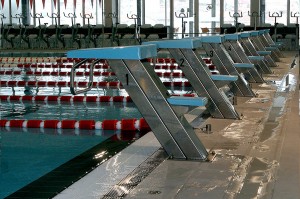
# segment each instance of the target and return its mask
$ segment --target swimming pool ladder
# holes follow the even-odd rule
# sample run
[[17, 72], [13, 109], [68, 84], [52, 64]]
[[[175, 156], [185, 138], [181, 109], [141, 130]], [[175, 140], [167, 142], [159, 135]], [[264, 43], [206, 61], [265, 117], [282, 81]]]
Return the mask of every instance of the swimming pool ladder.
[[[152, 130], [157, 139], [170, 157], [178, 159], [199, 160], [203, 161], [209, 159], [209, 154], [192, 127], [183, 115], [177, 109], [178, 106], [205, 106], [207, 102], [207, 98], [203, 97], [188, 98], [176, 97], [170, 96], [169, 92], [155, 72], [153, 68], [146, 58], [157, 57], [157, 50], [156, 45], [139, 45], [137, 46], [85, 49], [69, 51], [66, 55], [71, 58], [98, 59], [106, 59], [126, 91], [129, 95]], [[80, 63], [74, 65], [78, 68]], [[74, 92], [74, 84], [72, 84], [73, 90]]]

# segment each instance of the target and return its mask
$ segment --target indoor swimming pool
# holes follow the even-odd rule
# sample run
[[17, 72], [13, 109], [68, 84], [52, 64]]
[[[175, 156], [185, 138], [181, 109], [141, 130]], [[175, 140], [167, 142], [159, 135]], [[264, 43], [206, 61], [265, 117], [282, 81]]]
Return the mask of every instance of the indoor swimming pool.
[[[85, 175], [98, 165], [102, 163], [112, 156], [149, 131], [146, 124], [146, 132], [141, 127], [142, 116], [124, 89], [115, 84], [110, 87], [109, 83], [117, 81], [116, 77], [109, 69], [99, 66], [95, 73], [94, 82], [108, 82], [108, 84], [99, 84], [88, 93], [77, 96], [71, 96], [68, 84], [70, 67], [73, 63], [64, 63], [58, 66], [55, 59], [44, 61], [36, 59], [36, 63], [18, 59], [10, 58], [2, 61], [1, 74], [1, 88], [0, 92], [1, 104], [1, 137], [0, 141], [1, 149], [0, 162], [1, 166], [0, 187], [0, 198], [8, 196], [17, 196], [33, 189], [44, 189], [47, 196], [52, 197], [66, 188]], [[161, 67], [156, 70], [162, 81], [169, 82], [179, 82], [183, 85], [186, 80], [178, 70], [167, 70]], [[169, 83], [167, 85], [171, 86], [169, 92], [177, 95], [188, 94], [192, 91], [190, 87], [177, 87]], [[89, 77], [85, 74], [89, 71], [85, 68], [77, 71], [77, 82], [87, 82]], [[131, 126], [136, 126], [138, 120], [140, 126], [133, 130]], [[82, 129], [80, 126], [82, 121], [85, 125]], [[120, 122], [127, 120], [124, 124]]]
[[[46, 128], [17, 128], [8, 126], [2, 123], [7, 120], [20, 121], [20, 120], [45, 121], [50, 121], [92, 120], [96, 121], [111, 120], [120, 120], [126, 118], [141, 118], [140, 113], [132, 102], [100, 102], [96, 103], [69, 101], [50, 101], [38, 100], [36, 96], [65, 96], [70, 96], [70, 92], [68, 87], [29, 87], [1, 87], [1, 113], [0, 118], [2, 122], [1, 133], [1, 157], [0, 162], [1, 168], [0, 183], [0, 199], [12, 194], [27, 185], [42, 181], [47, 188], [53, 186], [53, 182], [46, 183], [43, 179], [48, 175], [56, 177], [54, 189], [48, 192], [49, 196], [62, 190], [76, 181], [106, 159], [126, 147], [131, 141], [139, 137], [139, 132], [125, 132], [99, 129], [97, 130]], [[1, 81], [68, 81], [68, 76], [48, 76], [26, 75], [27, 70], [13, 68], [12, 70], [2, 67], [2, 71], [16, 71], [21, 75], [1, 75]], [[125, 91], [120, 89], [95, 89], [88, 95], [93, 96], [115, 96], [126, 95]], [[21, 101], [19, 100], [5, 100], [5, 96], [35, 96], [36, 101], [28, 100]], [[70, 164], [74, 165], [79, 164], [75, 170], [70, 169]], [[60, 174], [62, 171], [67, 173], [65, 176]], [[86, 152], [89, 156], [81, 157]], [[79, 157], [84, 162], [75, 159]], [[47, 73], [47, 68], [42, 71]], [[80, 77], [83, 82], [85, 77]], [[118, 142], [118, 146], [114, 145]]]

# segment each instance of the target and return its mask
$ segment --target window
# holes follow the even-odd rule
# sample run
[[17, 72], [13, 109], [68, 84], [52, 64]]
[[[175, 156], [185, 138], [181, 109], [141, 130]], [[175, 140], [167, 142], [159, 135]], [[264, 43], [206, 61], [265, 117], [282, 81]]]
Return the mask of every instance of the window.
[[189, 21], [191, 21], [193, 20], [193, 16], [188, 16], [191, 14], [187, 11], [189, 11], [189, 0], [174, 0], [174, 12], [175, 10], [174, 16], [175, 14], [174, 21], [174, 33], [178, 33], [179, 38], [183, 37], [182, 36], [182, 34], [190, 32], [189, 31]]
[[205, 31], [212, 32], [214, 32], [215, 28], [219, 27], [220, 25], [219, 21], [220, 17], [220, 1], [210, 0], [203, 0], [199, 2], [199, 19], [200, 23], [199, 26], [201, 30], [202, 28], [202, 33], [205, 33]]
[[242, 23], [246, 25], [250, 25], [250, 18], [248, 15], [248, 11], [250, 11], [250, 6], [251, 4], [249, 0], [224, 0], [224, 23], [227, 24], [232, 24], [234, 27], [237, 19], [238, 23]]
[[[8, 7], [8, 3], [5, 3], [5, 0], [3, 3], [3, 6], [1, 2], [0, 5], [1, 10], [0, 12], [1, 16], [0, 16], [3, 21], [4, 24], [8, 24], [9, 22], [9, 18], [8, 16], [10, 15]], [[1, 24], [1, 20], [0, 22]]]
[[[297, 18], [295, 17], [299, 16], [299, 0], [290, 0], [290, 8], [291, 14], [290, 19], [290, 23], [296, 24], [297, 22]], [[300, 22], [299, 20], [298, 23]]]
[[235, 14], [235, 5], [234, 0], [224, 0], [224, 17], [223, 15], [224, 20], [224, 24], [232, 24], [233, 26], [235, 25], [235, 21], [233, 17], [232, 16], [234, 12]]
[[[17, 4], [12, 3], [12, 8], [11, 12], [12, 20], [12, 24], [20, 24], [20, 21], [22, 24], [22, 21], [20, 17], [22, 16], [21, 1], [19, 6], [15, 5]], [[6, 3], [7, 9], [8, 11], [8, 3], [6, 0], [7, 5]], [[9, 16], [8, 14], [7, 17]]]
[[123, 24], [134, 24], [134, 19], [131, 19], [135, 17], [136, 17], [137, 13], [137, 1], [135, 0], [121, 0], [123, 1], [119, 1], [120, 5], [119, 14], [120, 23]]
[[[85, 12], [84, 10], [85, 15], [81, 14], [81, 15], [82, 16], [78, 15], [84, 19], [82, 19], [83, 23], [84, 24], [88, 24], [88, 21], [91, 25], [95, 25], [96, 23], [97, 16], [96, 15], [97, 6], [94, 1], [95, 0], [89, 0], [85, 2]], [[101, 17], [101, 14], [100, 15]]]
[[[169, 17], [166, 16], [165, 8], [166, 10], [166, 0], [152, 0], [150, 1], [146, 1], [145, 4], [146, 9], [145, 10], [145, 23], [154, 25], [155, 24], [164, 24], [164, 26], [166, 22], [165, 19]], [[151, 8], [155, 8], [156, 9], [151, 9]]]
[[246, 25], [250, 25], [250, 16], [248, 16], [248, 10], [250, 13], [250, 1], [248, 0], [239, 0], [238, 2], [238, 6], [237, 11], [238, 13], [242, 13], [242, 18], [241, 16], [238, 20], [239, 23], [242, 23]]
[[276, 22], [279, 23], [286, 24], [287, 22], [287, 1], [279, 0], [265, 0], [265, 23], [269, 23], [273, 25], [275, 24], [275, 16], [276, 18]]
[[[73, 2], [71, 1], [65, 1], [61, 0], [58, 2], [60, 5], [60, 24], [62, 25], [67, 24], [71, 26], [72, 25], [71, 21], [72, 23], [72, 17], [73, 17], [75, 12], [75, 8]], [[76, 19], [75, 20], [76, 22]]]
[[[43, 5], [42, 1], [35, 1], [35, 8], [36, 12], [34, 15], [33, 10], [34, 9], [30, 9], [31, 17], [32, 15], [30, 23], [32, 24], [36, 24], [36, 26], [43, 25], [44, 23], [48, 23], [48, 25], [50, 25], [52, 24], [52, 20], [47, 16], [51, 16], [52, 14], [52, 1], [45, 1], [45, 5]], [[39, 23], [40, 21], [40, 25]]]

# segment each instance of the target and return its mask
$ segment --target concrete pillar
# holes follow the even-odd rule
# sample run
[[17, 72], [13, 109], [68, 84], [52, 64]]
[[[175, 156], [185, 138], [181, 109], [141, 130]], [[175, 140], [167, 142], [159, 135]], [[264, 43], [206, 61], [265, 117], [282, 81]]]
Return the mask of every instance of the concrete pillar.
[[193, 36], [197, 36], [196, 37], [200, 35], [198, 33], [200, 32], [199, 27], [199, 0], [194, 0], [194, 29], [195, 35]]
[[[118, 14], [118, 7], [117, 7], [118, 5], [115, 0], [103, 0], [105, 1], [104, 4], [104, 13], [103, 18], [104, 16], [104, 23], [105, 21], [104, 25], [107, 27], [110, 27], [114, 24], [112, 23], [117, 23], [119, 21], [118, 18], [119, 17]], [[109, 15], [112, 16], [112, 12], [115, 15], [117, 15], [117, 18], [113, 18], [113, 21], [111, 17], [108, 17]]]
[[[250, 9], [250, 14], [252, 13], [256, 13], [260, 14], [261, 10], [260, 9], [260, 0], [251, 0]], [[250, 25], [253, 26], [254, 26], [255, 20], [254, 16], [253, 18], [252, 16], [250, 19]], [[259, 26], [260, 26], [261, 22], [260, 18], [256, 18], [256, 25]]]
[[168, 37], [171, 39], [173, 39], [174, 31], [174, 0], [170, 0], [170, 24], [169, 33]]
[[222, 27], [224, 23], [224, 0], [220, 0], [220, 27]]

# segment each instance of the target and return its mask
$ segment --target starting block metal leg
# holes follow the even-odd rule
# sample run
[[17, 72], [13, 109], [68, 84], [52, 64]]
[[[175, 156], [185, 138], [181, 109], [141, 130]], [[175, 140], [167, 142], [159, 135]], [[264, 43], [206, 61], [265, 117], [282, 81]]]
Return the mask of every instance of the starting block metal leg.
[[191, 126], [184, 117], [179, 116], [169, 103], [167, 99], [170, 98], [168, 91], [154, 71], [152, 66], [145, 59], [149, 57], [157, 57], [157, 49], [155, 45], [140, 45], [138, 46], [119, 47], [111, 48], [88, 49], [69, 51], [66, 56], [76, 58], [86, 58], [107, 59], [116, 75], [151, 128], [158, 140], [170, 156], [180, 159], [203, 160], [207, 160], [208, 153]]
[[230, 56], [226, 51], [225, 47], [220, 43], [201, 43], [204, 48], [206, 52], [211, 58], [213, 62], [217, 67], [221, 74], [238, 76], [238, 80], [235, 82], [231, 83], [233, 91], [235, 95], [240, 96], [254, 97], [256, 95], [255, 94], [250, 87], [248, 83], [241, 74], [238, 73], [237, 69], [233, 66], [233, 61]]
[[[260, 41], [257, 38], [257, 36], [253, 36], [255, 37], [250, 37], [249, 40], [258, 52], [259, 51], [266, 51], [265, 47], [261, 45]], [[266, 60], [267, 60], [270, 66], [272, 67], [276, 67], [278, 65], [275, 63], [275, 59], [274, 59], [270, 56], [273, 54], [267, 54], [269, 55], [264, 55]]]
[[198, 53], [196, 49], [200, 47], [201, 45], [200, 39], [189, 39], [177, 40], [165, 40], [161, 41], [145, 42], [145, 44], [155, 44], [158, 49], [167, 49], [179, 65], [185, 76], [187, 78], [198, 95], [208, 98], [210, 103], [207, 105], [207, 109], [213, 117], [218, 118], [235, 119], [239, 119], [239, 114], [235, 110], [233, 106], [224, 92], [220, 87], [222, 87], [229, 84], [229, 82], [236, 81], [238, 77], [234, 76], [217, 75], [213, 76], [208, 69], [206, 65]]
[[[276, 45], [275, 44], [275, 43], [271, 37], [270, 34], [265, 31], [265, 33], [261, 36], [264, 36], [260, 38], [262, 38], [262, 40], [266, 46]], [[282, 57], [284, 57], [282, 53], [279, 49], [278, 47], [275, 52], [276, 52], [277, 56]]]
[[[227, 50], [227, 51], [235, 63], [251, 63], [251, 62], [245, 53], [245, 52], [241, 46], [239, 45], [237, 41], [227, 41], [223, 43], [223, 44]], [[263, 83], [264, 81], [262, 75], [258, 72], [256, 68], [255, 67], [253, 68], [248, 70], [244, 75], [249, 77], [249, 81], [257, 83]]]
[[239, 115], [234, 108], [223, 91], [217, 87], [213, 80], [212, 80], [210, 72], [206, 69], [206, 65], [203, 60], [198, 57], [196, 53], [193, 49], [178, 49], [174, 48], [172, 49], [168, 49], [171, 54], [176, 60], [177, 63], [181, 63], [180, 67], [198, 95], [201, 96], [206, 96], [211, 101], [210, 107], [207, 108], [211, 115], [216, 118], [239, 119]]
[[[241, 39], [243, 40], [239, 41], [241, 45], [245, 51], [248, 57], [249, 56], [259, 56], [254, 47], [250, 42], [247, 41], [249, 40], [245, 40]], [[268, 65], [267, 61], [265, 59], [261, 61], [260, 61], [259, 65], [262, 71], [267, 74], [271, 74], [272, 72]]]
[[138, 61], [128, 60], [108, 60], [113, 70], [132, 99], [137, 106], [151, 128], [162, 143], [161, 143], [169, 152], [174, 158], [185, 159], [205, 159], [207, 155], [206, 150], [195, 133], [191, 126], [184, 117], [180, 118], [171, 107], [166, 98], [170, 97], [166, 88], [155, 73], [152, 67], [145, 67], [146, 62], [142, 63]]
[[[253, 37], [252, 38], [252, 42], [256, 45], [259, 50], [266, 50], [265, 46], [266, 47], [261, 41], [260, 36], [261, 35]], [[278, 56], [276, 54], [274, 50], [272, 50], [271, 53], [270, 57], [276, 62], [279, 62], [280, 60]]]

